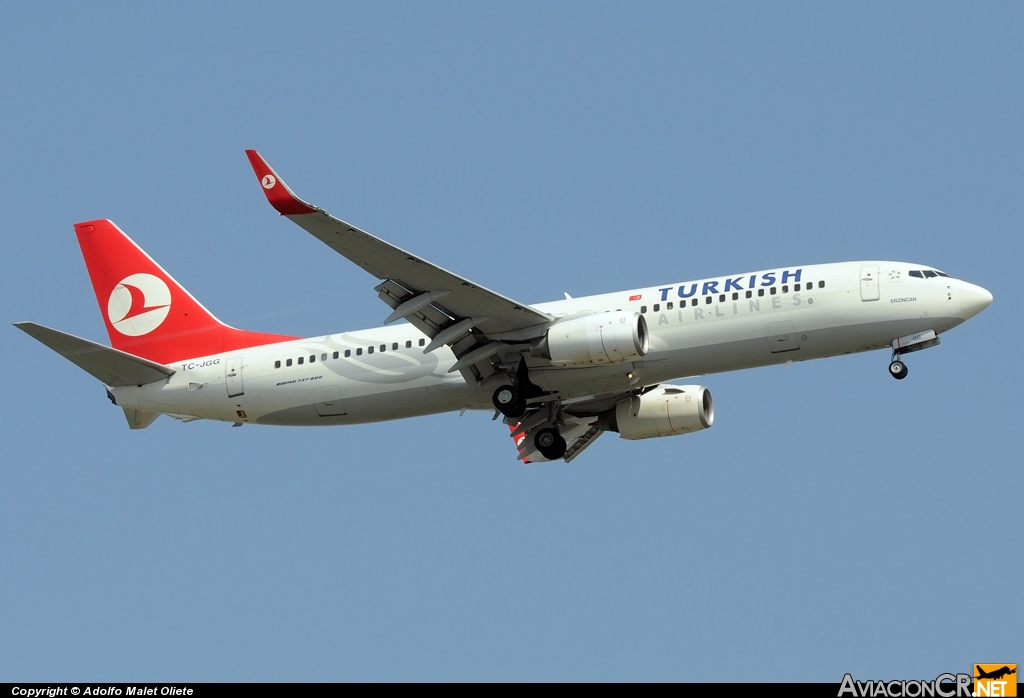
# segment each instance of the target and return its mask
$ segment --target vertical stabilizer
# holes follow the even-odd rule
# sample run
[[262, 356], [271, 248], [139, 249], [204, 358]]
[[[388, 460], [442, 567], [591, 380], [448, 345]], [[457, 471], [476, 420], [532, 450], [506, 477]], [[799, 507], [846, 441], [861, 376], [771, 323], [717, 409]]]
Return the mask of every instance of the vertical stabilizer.
[[295, 339], [291, 337], [238, 330], [220, 322], [110, 220], [96, 220], [76, 224], [75, 229], [112, 346], [119, 350], [165, 364], [180, 360]]

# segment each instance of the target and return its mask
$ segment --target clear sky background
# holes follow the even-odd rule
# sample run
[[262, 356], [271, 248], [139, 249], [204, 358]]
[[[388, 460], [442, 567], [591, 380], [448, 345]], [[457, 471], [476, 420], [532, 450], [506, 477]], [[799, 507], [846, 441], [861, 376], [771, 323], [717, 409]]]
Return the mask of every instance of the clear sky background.
[[1024, 662], [1022, 583], [1021, 229], [1024, 218], [1024, 6], [1019, 3], [389, 3], [4, 3], [0, 9], [0, 320], [37, 322], [108, 343], [71, 224], [109, 216], [225, 322], [248, 329], [308, 336], [378, 325], [387, 314], [368, 275], [271, 211], [242, 151], [257, 147], [300, 195], [364, 229], [514, 298], [532, 302], [774, 267], [858, 259], [899, 259], [935, 266], [993, 291], [993, 307], [909, 360], [909, 379], [892, 381], [883, 352], [701, 378], [717, 399], [715, 427], [695, 435], [632, 443], [607, 434], [572, 464], [520, 465], [506, 428], [482, 411], [355, 427], [294, 429], [161, 420], [134, 433], [94, 379], [10, 326], [0, 331], [4, 384], [0, 415], [0, 680], [338, 680], [379, 679], [812, 680], [926, 678], [981, 662]]

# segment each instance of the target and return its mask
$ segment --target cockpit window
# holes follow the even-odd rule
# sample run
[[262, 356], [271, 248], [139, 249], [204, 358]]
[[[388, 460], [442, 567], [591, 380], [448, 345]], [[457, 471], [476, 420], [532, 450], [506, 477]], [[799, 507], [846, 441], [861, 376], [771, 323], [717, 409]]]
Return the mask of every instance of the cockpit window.
[[924, 274], [926, 278], [934, 278], [939, 275], [935, 272], [930, 270], [926, 270], [925, 269]]
[[919, 270], [913, 270], [909, 271], [909, 277], [919, 278], [923, 278], [923, 273]]
[[941, 271], [936, 270], [936, 274], [941, 277], [950, 278], [949, 275]]

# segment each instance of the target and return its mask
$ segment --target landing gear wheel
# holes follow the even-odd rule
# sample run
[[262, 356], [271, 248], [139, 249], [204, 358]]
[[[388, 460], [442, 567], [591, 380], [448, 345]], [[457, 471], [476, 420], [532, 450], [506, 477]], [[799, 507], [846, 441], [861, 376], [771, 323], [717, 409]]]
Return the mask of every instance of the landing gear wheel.
[[567, 445], [564, 439], [555, 428], [546, 428], [538, 431], [534, 437], [534, 444], [543, 457], [549, 460], [557, 460], [563, 457], [567, 449]]
[[895, 379], [900, 380], [904, 379], [907, 376], [908, 372], [907, 366], [901, 361], [897, 360], [893, 360], [889, 365], [889, 372]]
[[518, 418], [525, 412], [526, 406], [525, 400], [518, 389], [510, 385], [505, 385], [496, 389], [492, 397], [492, 401], [495, 408], [504, 415], [508, 417]]

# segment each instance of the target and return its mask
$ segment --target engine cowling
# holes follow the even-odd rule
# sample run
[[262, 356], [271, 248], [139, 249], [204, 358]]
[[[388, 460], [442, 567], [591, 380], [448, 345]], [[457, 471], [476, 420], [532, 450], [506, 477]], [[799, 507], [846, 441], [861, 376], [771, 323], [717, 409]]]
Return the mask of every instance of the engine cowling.
[[637, 360], [647, 354], [649, 344], [647, 323], [642, 314], [618, 311], [591, 315], [560, 322], [551, 327], [540, 342], [531, 347], [531, 355], [549, 359], [553, 365], [560, 367], [609, 365]]
[[663, 384], [641, 395], [622, 399], [615, 408], [600, 416], [598, 426], [607, 430], [618, 432], [622, 438], [633, 440], [684, 434], [702, 430], [712, 426], [714, 419], [714, 407], [710, 391], [704, 386]]

